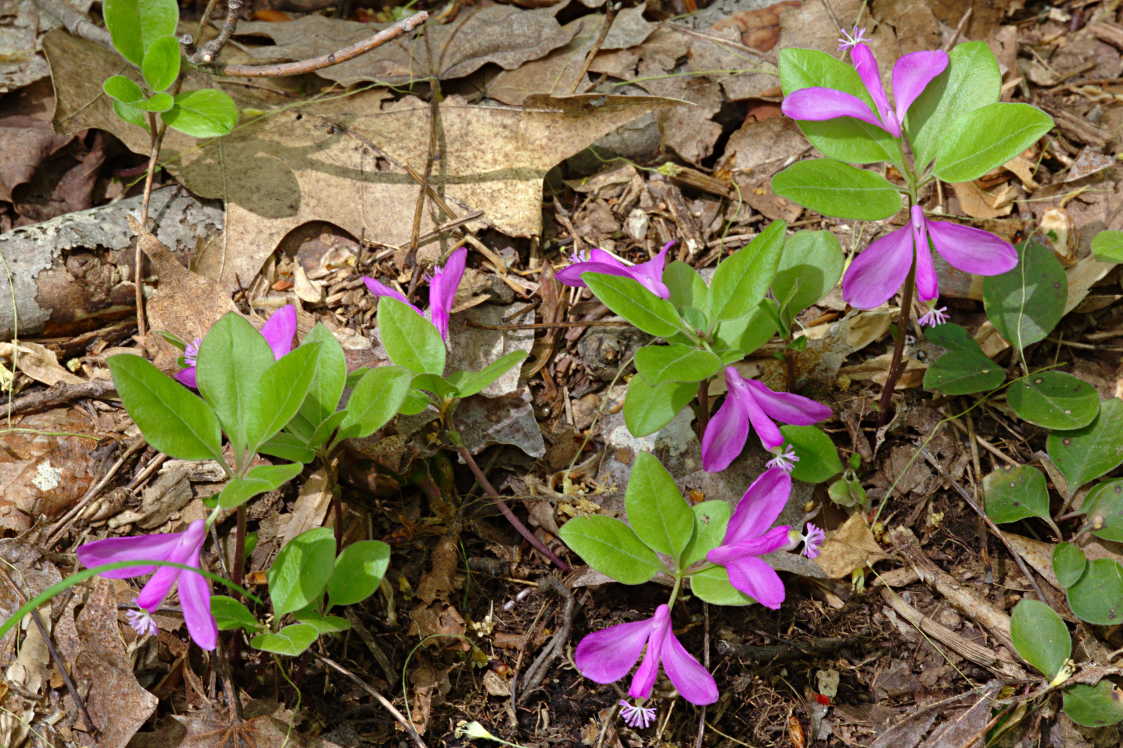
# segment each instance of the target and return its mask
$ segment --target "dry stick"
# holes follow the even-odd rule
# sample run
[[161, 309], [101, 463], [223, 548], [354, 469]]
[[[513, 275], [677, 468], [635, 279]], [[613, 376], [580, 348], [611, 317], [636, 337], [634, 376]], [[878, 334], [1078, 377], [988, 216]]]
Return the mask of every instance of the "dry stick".
[[143, 436], [138, 436], [129, 443], [124, 452], [97, 482], [88, 489], [85, 493], [54, 525], [50, 530], [43, 547], [50, 548], [58, 537], [87, 505], [91, 501], [102, 491], [130, 458], [147, 445]]
[[47, 410], [80, 399], [93, 399], [116, 398], [116, 391], [112, 380], [93, 379], [89, 381], [74, 383], [61, 382], [47, 388], [24, 395], [11, 401], [9, 411], [12, 415]]
[[[916, 262], [914, 258], [907, 277], [902, 294], [900, 311], [891, 362], [879, 401], [879, 427], [883, 427], [889, 423], [894, 388], [903, 371], [903, 352], [909, 323], [911, 316], [911, 307], [914, 293]], [[916, 251], [922, 251], [918, 247]]]
[[582, 66], [574, 80], [570, 93], [576, 94], [590, 67], [594, 58], [599, 52], [612, 27], [616, 14], [616, 7], [610, 2], [606, 7], [605, 13], [599, 33], [593, 44], [586, 55]]
[[[218, 35], [201, 47], [189, 58], [189, 62], [197, 65], [212, 63], [221, 49], [231, 37], [237, 25], [239, 15], [243, 6], [243, 0], [227, 0], [227, 14]], [[200, 24], [199, 33], [202, 34], [203, 24]], [[213, 6], [213, 2], [207, 6], [208, 10]]]
[[112, 43], [109, 33], [105, 29], [94, 24], [83, 14], [77, 11], [64, 0], [34, 0], [35, 5], [43, 12], [61, 22], [68, 31], [76, 36], [111, 47]]
[[566, 601], [561, 614], [561, 622], [552, 638], [521, 677], [517, 677], [512, 689], [517, 685], [518, 694], [514, 701], [520, 703], [525, 700], [527, 695], [539, 687], [546, 674], [548, 666], [562, 651], [570, 635], [574, 618], [576, 600], [572, 592], [553, 576], [547, 576], [541, 580], [541, 586], [551, 589]]
[[308, 650], [321, 662], [349, 678], [377, 700], [403, 727], [418, 748], [427, 748], [416, 729], [393, 704], [361, 679], [331, 659], [312, 650]]
[[[151, 193], [160, 149], [166, 126], [157, 127], [157, 119], [155, 113], [149, 112], [147, 116], [150, 136], [150, 151], [143, 193], [140, 222], [142, 231], [148, 231], [148, 217]], [[134, 273], [136, 316], [138, 331], [138, 337], [144, 337], [147, 332], [144, 309], [142, 262], [144, 257], [141, 243], [138, 239], [134, 252]]]
[[280, 77], [300, 75], [349, 60], [413, 30], [428, 18], [428, 13], [423, 11], [397, 22], [369, 38], [326, 55], [296, 62], [257, 66], [247, 65], [236, 65], [214, 66], [213, 73], [220, 75], [242, 77]]
[[482, 471], [467, 448], [458, 444], [455, 448], [461, 458], [469, 467], [478, 482], [488, 496], [498, 507], [500, 511], [508, 521], [525, 540], [540, 553], [553, 563], [563, 572], [569, 572], [571, 567], [557, 556], [519, 520], [496, 490]]
[[518, 325], [490, 325], [469, 320], [466, 325], [474, 328], [505, 331], [510, 330], [520, 330], [566, 328], [609, 327], [629, 327], [633, 326], [630, 322], [611, 320], [595, 320], [572, 322], [556, 322], [530, 323]]

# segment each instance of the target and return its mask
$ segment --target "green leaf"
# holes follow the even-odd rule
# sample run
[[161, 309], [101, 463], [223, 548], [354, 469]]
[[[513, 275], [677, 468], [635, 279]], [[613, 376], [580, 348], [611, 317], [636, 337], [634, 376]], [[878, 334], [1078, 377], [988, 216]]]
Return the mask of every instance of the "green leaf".
[[318, 635], [342, 632], [351, 629], [351, 624], [347, 619], [333, 615], [324, 615], [315, 610], [313, 606], [308, 609], [296, 612], [292, 616], [300, 623], [309, 625], [316, 629]]
[[142, 76], [149, 87], [154, 91], [161, 92], [171, 87], [179, 76], [181, 59], [180, 45], [175, 36], [165, 36], [154, 40], [145, 50], [141, 66]]
[[330, 416], [336, 413], [345, 386], [347, 375], [347, 366], [344, 352], [337, 339], [323, 323], [319, 323], [303, 338], [303, 344], [316, 343], [320, 346], [317, 349], [313, 375], [306, 398], [298, 411], [310, 424], [317, 426]]
[[[808, 140], [826, 156], [848, 163], [868, 163], [887, 161], [899, 165], [903, 165], [903, 158], [898, 140], [879, 127], [848, 117], [843, 117], [821, 122], [798, 121], [797, 124]], [[854, 67], [818, 50], [787, 48], [779, 50], [779, 70], [782, 89], [785, 97], [796, 90], [817, 86], [840, 90], [860, 98], [875, 111], [872, 100]]]
[[348, 413], [345, 409], [334, 413], [318, 425], [315, 429], [308, 442], [317, 449], [325, 444], [333, 435], [347, 417]]
[[315, 458], [315, 452], [309, 445], [308, 441], [286, 431], [282, 431], [258, 447], [258, 453], [278, 457], [282, 459], [305, 464], [312, 462]]
[[1096, 259], [1109, 262], [1123, 263], [1123, 231], [1115, 230], [1105, 230], [1098, 233], [1092, 240], [1091, 247]]
[[638, 537], [651, 549], [677, 559], [691, 540], [693, 529], [693, 514], [677, 487], [673, 478], [654, 455], [640, 452], [633, 463], [625, 497], [626, 513], [632, 528]]
[[103, 4], [103, 16], [114, 47], [126, 60], [140, 68], [146, 51], [156, 40], [170, 36], [174, 36], [179, 18], [179, 10], [177, 0], [105, 0]]
[[1047, 605], [1039, 601], [1027, 598], [1020, 601], [1014, 608], [1011, 616], [1010, 627], [1011, 640], [1020, 657], [1041, 672], [1047, 680], [1052, 680], [1070, 657], [1072, 648], [1071, 637], [1061, 617]]
[[390, 547], [384, 542], [373, 540], [366, 540], [353, 543], [345, 548], [339, 555], [335, 562], [334, 570], [327, 584], [328, 600], [329, 606], [354, 604], [367, 598], [377, 590], [388, 568], [390, 559]]
[[971, 181], [1004, 164], [1023, 152], [1053, 127], [1053, 120], [1049, 115], [1030, 105], [1022, 103], [996, 102], [968, 112], [962, 112], [952, 119], [942, 136], [942, 145], [934, 166], [934, 174], [943, 181], [955, 183]]
[[261, 377], [258, 399], [250, 403], [246, 411], [246, 437], [249, 448], [255, 452], [258, 446], [276, 434], [293, 419], [305, 399], [315, 370], [319, 343], [305, 343], [273, 363]]
[[365, 372], [353, 389], [345, 410], [346, 414], [339, 428], [336, 438], [337, 442], [349, 438], [359, 438], [368, 436], [384, 426], [400, 409], [410, 388], [412, 375], [402, 367], [382, 366]]
[[133, 103], [141, 101], [144, 97], [144, 93], [140, 86], [131, 79], [121, 75], [115, 75], [106, 79], [103, 83], [103, 91], [109, 96], [117, 101], [127, 103]]
[[419, 374], [414, 376], [411, 385], [414, 389], [424, 391], [430, 393], [438, 398], [452, 398], [458, 396], [458, 390], [454, 384], [450, 381], [451, 377], [447, 378], [433, 374]]
[[302, 463], [289, 463], [280, 465], [259, 465], [252, 468], [244, 478], [235, 478], [230, 480], [219, 495], [218, 502], [223, 509], [234, 509], [254, 497], [276, 489], [285, 483], [299, 475], [303, 468]]
[[987, 316], [1006, 340], [1019, 349], [1044, 339], [1062, 318], [1067, 297], [1067, 279], [1063, 268], [1051, 249], [1035, 242], [1027, 242], [1017, 246], [1021, 257], [1018, 265], [1007, 273], [983, 278], [983, 295]]
[[276, 617], [304, 608], [320, 597], [334, 569], [335, 557], [335, 540], [332, 528], [321, 527], [306, 531], [289, 541], [277, 556], [267, 574], [270, 596]]
[[901, 205], [901, 194], [893, 184], [878, 174], [857, 168], [833, 159], [811, 159], [796, 162], [772, 177], [772, 191], [822, 215], [859, 220], [881, 220], [899, 212]]
[[640, 348], [636, 353], [635, 364], [637, 371], [651, 384], [656, 385], [664, 381], [683, 382], [697, 382], [711, 377], [721, 369], [721, 361], [714, 353], [681, 344], [670, 345], [651, 345]]
[[646, 546], [631, 528], [618, 520], [603, 516], [586, 516], [572, 519], [560, 529], [560, 538], [587, 564], [598, 571], [624, 584], [643, 584], [665, 569], [655, 552]]
[[582, 274], [581, 278], [598, 299], [612, 311], [625, 319], [639, 329], [657, 337], [669, 337], [684, 327], [674, 307], [669, 301], [656, 296], [631, 278], [588, 272]]
[[1044, 475], [1035, 467], [1023, 465], [1010, 469], [999, 469], [984, 477], [985, 509], [988, 516], [996, 523], [1009, 523], [1029, 517], [1049, 518], [1049, 497]]
[[1005, 373], [1002, 368], [983, 354], [981, 347], [971, 338], [963, 327], [953, 323], [946, 323], [935, 327], [927, 328], [925, 334], [929, 341], [947, 349], [947, 353], [934, 361], [925, 372], [923, 383], [926, 389], [937, 390], [949, 395], [962, 395], [995, 389], [1005, 380]]
[[508, 353], [478, 372], [467, 371], [453, 372], [447, 379], [455, 388], [459, 398], [466, 398], [481, 392], [515, 366], [522, 363], [528, 355], [527, 351], [517, 350]]
[[1123, 692], [1110, 681], [1106, 679], [1100, 681], [1094, 686], [1083, 684], [1075, 684], [1063, 691], [1063, 711], [1074, 722], [1085, 727], [1104, 727], [1114, 725], [1123, 720]]
[[794, 479], [809, 483], [821, 483], [843, 471], [843, 467], [833, 440], [822, 430], [814, 426], [783, 425], [779, 428], [785, 439], [793, 448], [799, 460], [795, 464], [791, 474]]
[[163, 92], [159, 92], [139, 102], [131, 104], [142, 111], [147, 112], [159, 113], [169, 111], [174, 105], [174, 100], [171, 95]]
[[1101, 402], [1099, 414], [1091, 424], [1075, 431], [1051, 432], [1047, 439], [1047, 452], [1067, 480], [1069, 493], [1074, 493], [1080, 487], [1113, 470], [1123, 462], [1123, 400], [1110, 398]]
[[844, 507], [866, 506], [868, 502], [868, 497], [860, 481], [855, 477], [846, 477], [854, 474], [848, 473], [841, 478], [833, 482], [828, 488], [828, 495], [835, 504]]
[[782, 221], [773, 221], [747, 245], [723, 260], [717, 267], [711, 281], [709, 296], [710, 316], [711, 321], [732, 320], [750, 315], [764, 297], [773, 280], [784, 248], [786, 223]]
[[273, 353], [263, 336], [246, 319], [231, 311], [213, 325], [201, 343], [197, 360], [197, 381], [199, 391], [212, 405], [236, 452], [241, 453], [247, 449], [247, 422], [251, 408], [260, 408], [262, 399], [261, 378], [275, 361]]
[[1117, 625], [1123, 622], [1123, 566], [1111, 559], [1098, 559], [1089, 561], [1087, 569], [1078, 582], [1066, 590], [1069, 606], [1078, 617], [1087, 622], [1098, 625]]
[[427, 373], [443, 375], [446, 356], [445, 344], [435, 326], [408, 305], [393, 298], [383, 296], [378, 300], [378, 318], [379, 338], [393, 362], [416, 373]]
[[750, 314], [737, 319], [724, 321], [719, 324], [715, 333], [715, 338], [719, 344], [728, 348], [731, 352], [732, 360], [723, 357], [723, 363], [727, 364], [740, 360], [767, 342], [777, 331], [776, 323], [764, 306], [770, 302], [767, 300], [762, 303]]
[[753, 604], [755, 600], [739, 591], [729, 582], [727, 570], [721, 566], [715, 566], [694, 574], [689, 577], [693, 594], [700, 599], [711, 604], [729, 606], [741, 606]]
[[724, 538], [732, 510], [731, 504], [723, 500], [711, 500], [696, 504], [691, 508], [694, 516], [694, 532], [682, 555], [681, 568], [686, 568], [703, 559], [710, 550], [719, 546]]
[[1088, 517], [1094, 536], [1117, 542], [1123, 542], [1123, 479], [1117, 479], [1096, 485], [1084, 499], [1079, 510]]
[[415, 415], [423, 412], [430, 407], [433, 403], [427, 394], [417, 389], [411, 389], [407, 394], [402, 404], [399, 409], [399, 413], [403, 415]]
[[170, 127], [193, 137], [200, 138], [217, 137], [225, 135], [232, 131], [238, 122], [238, 113], [237, 106], [231, 97], [224, 92], [216, 89], [202, 89], [176, 95], [176, 107], [162, 114], [163, 121]]
[[318, 633], [315, 627], [309, 624], [299, 623], [286, 626], [276, 633], [262, 633], [255, 636], [250, 640], [250, 646], [260, 650], [288, 656], [297, 656], [306, 650], [318, 637]]
[[958, 114], [970, 112], [998, 101], [1000, 96], [1001, 76], [996, 59], [985, 42], [977, 41], [958, 44], [949, 54], [949, 65], [941, 75], [932, 80], [909, 109], [905, 126], [915, 157], [915, 162], [922, 170], [934, 160], [948, 132], [949, 124]]
[[113, 108], [118, 117], [129, 123], [149, 131], [149, 125], [146, 113], [141, 109], [134, 105], [115, 100], [112, 103]]
[[1086, 426], [1094, 420], [1099, 411], [1100, 405], [1099, 397], [1094, 387], [1070, 374], [1057, 371], [1044, 371], [1013, 382], [1007, 390], [1008, 404], [1021, 419], [1045, 428], [1070, 430]]
[[663, 280], [671, 295], [669, 300], [681, 312], [690, 309], [696, 309], [704, 318], [708, 312], [709, 302], [709, 289], [702, 277], [689, 265], [679, 260], [668, 264], [664, 271]]
[[212, 407], [179, 383], [161, 372], [147, 360], [128, 354], [110, 356], [107, 362], [117, 391], [127, 411], [149, 444], [155, 449], [176, 459], [191, 460], [213, 459], [223, 464], [219, 421]]
[[676, 414], [692, 400], [697, 388], [692, 382], [663, 382], [657, 385], [651, 385], [641, 375], [630, 379], [623, 409], [625, 424], [632, 435], [639, 437], [657, 432], [673, 420]]
[[225, 630], [242, 629], [251, 634], [260, 630], [264, 627], [248, 609], [242, 603], [235, 599], [224, 595], [212, 595], [210, 604], [212, 615], [219, 630]]
[[1053, 570], [1061, 587], [1066, 589], [1077, 583], [1087, 568], [1087, 559], [1079, 547], [1071, 543], [1061, 542], [1055, 546], [1052, 557]]
[[773, 295], [779, 305], [779, 315], [788, 327], [799, 313], [824, 297], [839, 281], [843, 268], [843, 255], [837, 238], [828, 231], [802, 230], [787, 238], [771, 287]]

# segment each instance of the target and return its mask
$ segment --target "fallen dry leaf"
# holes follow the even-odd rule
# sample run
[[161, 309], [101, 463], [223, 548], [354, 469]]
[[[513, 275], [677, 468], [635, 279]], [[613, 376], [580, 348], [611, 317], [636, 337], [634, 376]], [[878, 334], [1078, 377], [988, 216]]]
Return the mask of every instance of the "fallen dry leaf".
[[829, 578], [843, 578], [855, 570], [887, 557], [875, 540], [863, 514], [854, 514], [841, 526], [828, 534], [815, 561]]

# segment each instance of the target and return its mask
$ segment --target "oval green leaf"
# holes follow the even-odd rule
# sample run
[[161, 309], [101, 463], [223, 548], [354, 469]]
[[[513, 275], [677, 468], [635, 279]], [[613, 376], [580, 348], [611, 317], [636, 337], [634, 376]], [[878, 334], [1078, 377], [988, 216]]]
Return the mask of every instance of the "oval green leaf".
[[1116, 479], [1095, 486], [1084, 499], [1081, 509], [1087, 516], [1094, 535], [1107, 540], [1123, 543], [1123, 479]]
[[1017, 266], [1005, 274], [985, 277], [983, 281], [983, 296], [987, 316], [1005, 339], [1019, 349], [1044, 339], [1060, 320], [1063, 315], [1067, 296], [1067, 279], [1064, 269], [1051, 249], [1034, 241], [1018, 245], [1020, 260]]
[[1099, 414], [1091, 424], [1080, 429], [1049, 433], [1046, 444], [1048, 453], [1067, 480], [1069, 493], [1074, 493], [1077, 489], [1123, 464], [1123, 400], [1111, 398], [1101, 402]]
[[378, 300], [378, 332], [380, 340], [394, 363], [417, 373], [443, 374], [446, 354], [445, 344], [435, 326], [408, 305], [396, 299], [384, 296]]
[[327, 327], [322, 323], [318, 323], [303, 339], [303, 344], [314, 343], [319, 344], [314, 365], [314, 371], [305, 400], [300, 407], [299, 413], [310, 423], [317, 426], [337, 411], [347, 378], [347, 366], [344, 352], [339, 342]]
[[1123, 720], [1123, 692], [1110, 681], [1105, 679], [1100, 681], [1094, 686], [1083, 684], [1076, 684], [1066, 689], [1063, 694], [1063, 711], [1074, 722], [1085, 727], [1104, 727], [1114, 725]]
[[219, 630], [225, 630], [242, 629], [251, 634], [255, 633], [264, 627], [246, 607], [246, 606], [236, 599], [222, 595], [212, 595], [210, 603], [212, 615]]
[[526, 359], [528, 351], [516, 350], [508, 353], [479, 371], [467, 371], [455, 372], [449, 375], [448, 380], [455, 388], [458, 397], [465, 398], [479, 393], [505, 374], [509, 370]]
[[1028, 376], [1012, 383], [1007, 391], [1008, 403], [1017, 415], [1026, 421], [1045, 428], [1070, 430], [1081, 428], [1091, 423], [1099, 412], [1100, 404], [1099, 397], [1094, 387], [1070, 374], [1057, 371], [1046, 371]]
[[859, 220], [880, 220], [898, 213], [901, 207], [901, 194], [896, 187], [882, 176], [832, 159], [813, 159], [797, 162], [772, 177], [772, 191], [822, 215]]
[[1053, 570], [1061, 587], [1066, 589], [1077, 583], [1087, 568], [1087, 559], [1079, 547], [1071, 543], [1061, 542], [1055, 546], [1052, 557]]
[[116, 101], [133, 104], [140, 101], [144, 98], [144, 93], [140, 86], [131, 79], [121, 75], [115, 75], [106, 79], [103, 83], [103, 91]]
[[145, 51], [141, 67], [142, 76], [149, 87], [154, 91], [161, 92], [171, 87], [179, 76], [181, 59], [179, 41], [173, 36], [166, 36], [154, 40]]
[[632, 529], [619, 520], [603, 516], [587, 516], [572, 519], [560, 529], [560, 538], [589, 566], [622, 583], [635, 585], [647, 582], [665, 568], [654, 551], [644, 544]]
[[1105, 230], [1098, 233], [1092, 240], [1091, 247], [1096, 259], [1109, 262], [1123, 263], [1123, 231], [1115, 230]]
[[139, 102], [135, 102], [133, 105], [145, 112], [159, 113], [169, 111], [174, 105], [174, 99], [170, 94], [163, 92], [159, 92]]
[[1066, 592], [1069, 605], [1073, 612], [1084, 621], [1098, 625], [1117, 625], [1123, 622], [1123, 566], [1111, 559], [1097, 559], [1089, 561], [1086, 571], [1076, 584], [1068, 588]]
[[1049, 518], [1049, 497], [1045, 478], [1041, 471], [1032, 466], [1023, 465], [1012, 469], [999, 469], [986, 476], [983, 486], [985, 494], [985, 512], [995, 523], [1009, 523], [1029, 517]]
[[218, 496], [218, 504], [225, 509], [234, 509], [254, 497], [276, 489], [299, 474], [304, 467], [300, 462], [278, 465], [261, 465], [253, 467], [244, 478], [236, 478], [229, 481]]
[[677, 559], [691, 540], [694, 525], [692, 512], [676, 485], [674, 479], [654, 455], [642, 452], [637, 455], [632, 467], [625, 495], [625, 504], [628, 520], [636, 535], [651, 549]]
[[623, 409], [625, 423], [632, 436], [642, 437], [657, 432], [673, 420], [677, 413], [691, 401], [697, 389], [693, 383], [685, 382], [663, 382], [657, 385], [651, 385], [641, 376], [635, 376], [629, 382]]
[[669, 337], [682, 329], [683, 325], [674, 307], [668, 300], [658, 297], [630, 278], [590, 272], [581, 274], [582, 279], [597, 298], [611, 310], [641, 330], [657, 337]]
[[250, 641], [250, 646], [260, 650], [287, 656], [297, 656], [306, 650], [318, 637], [317, 627], [304, 623], [298, 623], [286, 626], [276, 633], [263, 633], [253, 637]]
[[262, 375], [258, 388], [258, 399], [250, 403], [246, 411], [246, 437], [249, 448], [256, 451], [257, 447], [276, 434], [293, 419], [306, 398], [311, 381], [316, 369], [316, 358], [320, 343], [305, 343], [273, 363]]
[[929, 341], [947, 349], [947, 353], [934, 361], [925, 372], [923, 383], [926, 389], [937, 390], [949, 395], [961, 395], [990, 390], [1001, 385], [1005, 378], [1005, 370], [984, 355], [978, 343], [973, 340], [962, 326], [952, 323], [946, 323], [935, 327], [927, 328], [924, 334]]
[[972, 111], [959, 114], [951, 120], [942, 136], [943, 142], [934, 167], [935, 175], [945, 182], [967, 182], [979, 178], [991, 170], [1009, 161], [1024, 151], [1052, 128], [1054, 123], [1050, 116], [1029, 104], [1019, 103], [996, 102]]
[[1046, 604], [1032, 599], [1023, 599], [1015, 607], [1011, 615], [1010, 628], [1011, 639], [1019, 655], [1051, 681], [1064, 665], [1071, 655], [1072, 644], [1070, 635], [1061, 617]]
[[784, 248], [786, 223], [782, 221], [773, 221], [748, 244], [720, 262], [715, 271], [710, 285], [709, 296], [710, 319], [714, 322], [742, 318], [752, 313], [766, 294], [772, 282]]
[[335, 541], [333, 529], [321, 527], [306, 531], [289, 541], [276, 557], [267, 575], [270, 596], [275, 614], [278, 618], [286, 614], [306, 607], [320, 597], [333, 571], [335, 562]]
[[636, 370], [651, 384], [656, 385], [662, 382], [697, 382], [712, 376], [721, 369], [721, 360], [711, 352], [680, 344], [644, 346], [637, 351], [635, 361]]
[[337, 440], [368, 436], [384, 426], [400, 409], [411, 387], [411, 377], [408, 371], [400, 367], [383, 366], [366, 371], [355, 386], [345, 409], [346, 415], [340, 425]]
[[703, 559], [709, 551], [721, 544], [724, 538], [733, 507], [729, 502], [719, 499], [702, 502], [691, 507], [694, 517], [694, 531], [691, 539], [682, 555], [681, 565], [684, 569]]
[[173, 109], [161, 115], [165, 123], [170, 127], [193, 137], [200, 138], [217, 137], [225, 135], [232, 131], [238, 122], [238, 113], [237, 106], [231, 97], [224, 92], [216, 89], [202, 89], [176, 95], [175, 100], [176, 104]]
[[197, 359], [197, 381], [199, 391], [212, 405], [236, 452], [244, 452], [247, 445], [247, 424], [250, 408], [262, 408], [261, 378], [275, 361], [274, 354], [263, 336], [246, 319], [231, 311], [213, 325], [201, 342]]
[[711, 604], [729, 606], [741, 606], [755, 604], [755, 600], [736, 589], [728, 580], [728, 574], [724, 566], [715, 566], [689, 576], [692, 592], [700, 599]]
[[709, 302], [709, 293], [708, 286], [696, 270], [686, 263], [680, 261], [676, 261], [669, 264], [665, 269], [663, 279], [671, 295], [669, 300], [681, 312], [693, 308], [705, 317], [708, 312]]
[[771, 286], [772, 292], [779, 306], [779, 313], [785, 324], [789, 326], [800, 312], [820, 300], [837, 284], [843, 269], [843, 256], [838, 239], [828, 231], [802, 230], [787, 238]]
[[125, 59], [138, 67], [142, 65], [145, 52], [156, 40], [174, 35], [179, 21], [179, 10], [177, 0], [105, 0], [103, 4], [103, 16], [114, 47]]
[[327, 584], [328, 600], [329, 606], [354, 604], [367, 598], [378, 588], [388, 568], [390, 559], [390, 547], [384, 542], [373, 540], [357, 541], [343, 549], [335, 563], [334, 570]]
[[836, 446], [829, 436], [819, 428], [812, 426], [782, 425], [780, 429], [786, 441], [791, 445], [799, 459], [795, 464], [791, 473], [793, 478], [808, 483], [821, 483], [841, 472], [843, 468]]

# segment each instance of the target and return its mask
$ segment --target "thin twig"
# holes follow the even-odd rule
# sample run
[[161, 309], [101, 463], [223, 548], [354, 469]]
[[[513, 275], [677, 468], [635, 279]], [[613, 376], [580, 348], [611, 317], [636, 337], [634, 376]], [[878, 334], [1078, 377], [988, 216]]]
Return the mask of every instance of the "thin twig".
[[143, 436], [137, 436], [129, 443], [124, 452], [97, 482], [88, 489], [85, 493], [50, 529], [43, 547], [50, 548], [61, 534], [85, 507], [92, 500], [102, 491], [132, 456], [146, 446], [146, 442]]
[[109, 33], [89, 20], [84, 14], [77, 11], [64, 0], [34, 0], [35, 5], [43, 12], [61, 22], [70, 33], [82, 38], [102, 44], [108, 48], [112, 45]]
[[227, 14], [218, 35], [198, 49], [189, 58], [189, 62], [198, 65], [211, 63], [217, 57], [219, 52], [232, 36], [236, 28], [239, 15], [243, 7], [243, 0], [227, 0]]
[[549, 665], [559, 656], [570, 636], [575, 613], [576, 599], [572, 592], [553, 576], [547, 576], [541, 580], [540, 585], [552, 590], [564, 599], [565, 603], [561, 613], [561, 621], [554, 635], [521, 677], [517, 677], [515, 682], [519, 689], [516, 703], [521, 703], [527, 695], [539, 687], [546, 674]]
[[80, 399], [102, 399], [113, 398], [117, 396], [114, 383], [108, 379], [95, 379], [78, 383], [61, 382], [45, 389], [36, 391], [12, 400], [8, 409], [11, 415], [43, 411]]
[[[148, 128], [150, 136], [150, 151], [146, 174], [141, 208], [140, 225], [142, 231], [147, 231], [150, 200], [154, 178], [165, 127], [157, 127], [157, 118], [155, 113], [149, 112], [147, 116]], [[142, 265], [145, 258], [138, 239], [134, 252], [134, 272], [136, 316], [139, 337], [143, 338], [147, 332], [144, 306]]]
[[588, 71], [594, 59], [600, 51], [604, 42], [612, 27], [619, 6], [610, 2], [607, 5], [598, 36], [586, 54], [581, 68], [574, 80], [570, 93], [576, 94]]
[[363, 680], [331, 659], [312, 650], [308, 650], [321, 662], [347, 677], [373, 697], [400, 723], [418, 748], [428, 748], [413, 725], [406, 718], [393, 704]]
[[238, 77], [281, 77], [301, 75], [349, 60], [413, 30], [428, 18], [428, 12], [422, 11], [398, 22], [384, 29], [371, 37], [326, 55], [296, 62], [267, 65], [227, 65], [214, 67], [215, 74]]
[[634, 327], [630, 322], [618, 320], [595, 320], [571, 322], [556, 322], [532, 323], [517, 325], [489, 325], [468, 320], [467, 325], [475, 328], [491, 330], [521, 330], [567, 328], [610, 327]]

